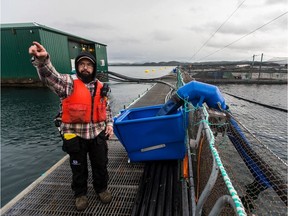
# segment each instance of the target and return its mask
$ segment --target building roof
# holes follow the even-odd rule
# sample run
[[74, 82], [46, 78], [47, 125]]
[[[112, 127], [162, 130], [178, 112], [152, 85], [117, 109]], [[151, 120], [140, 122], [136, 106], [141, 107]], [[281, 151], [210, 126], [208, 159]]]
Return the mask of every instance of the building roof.
[[47, 31], [49, 31], [64, 35], [68, 36], [71, 39], [76, 39], [80, 41], [91, 43], [95, 43], [100, 45], [107, 46], [107, 45], [94, 41], [90, 40], [80, 37], [58, 30], [54, 29], [44, 25], [39, 24], [35, 22], [30, 22], [32, 23], [6, 23], [0, 24], [1, 29], [12, 29], [10, 28], [19, 29], [32, 28], [43, 29]]

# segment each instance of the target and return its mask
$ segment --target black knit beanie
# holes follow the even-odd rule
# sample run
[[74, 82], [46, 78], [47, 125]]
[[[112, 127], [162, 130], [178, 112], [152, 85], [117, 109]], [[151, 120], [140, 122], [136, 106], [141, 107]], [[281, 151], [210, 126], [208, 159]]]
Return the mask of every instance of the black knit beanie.
[[[96, 60], [94, 56], [91, 53], [87, 52], [82, 52], [76, 57], [75, 62], [75, 68], [77, 76], [83, 81], [83, 82], [88, 83], [95, 79], [96, 75]], [[93, 71], [92, 75], [88, 77], [87, 76], [83, 76], [80, 72], [79, 74], [78, 67], [78, 65], [81, 59], [86, 59], [90, 60], [93, 64]]]

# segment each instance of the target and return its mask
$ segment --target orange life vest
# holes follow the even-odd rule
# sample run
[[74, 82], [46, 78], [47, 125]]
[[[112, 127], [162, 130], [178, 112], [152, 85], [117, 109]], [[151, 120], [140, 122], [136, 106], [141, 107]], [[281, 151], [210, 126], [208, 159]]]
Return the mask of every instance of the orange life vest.
[[81, 80], [77, 79], [74, 82], [74, 86], [72, 94], [66, 98], [62, 102], [62, 123], [82, 123], [97, 122], [101, 122], [106, 120], [106, 109], [107, 103], [106, 98], [101, 98], [100, 91], [103, 85], [101, 82], [97, 81], [97, 84], [95, 96], [93, 98], [89, 90]]

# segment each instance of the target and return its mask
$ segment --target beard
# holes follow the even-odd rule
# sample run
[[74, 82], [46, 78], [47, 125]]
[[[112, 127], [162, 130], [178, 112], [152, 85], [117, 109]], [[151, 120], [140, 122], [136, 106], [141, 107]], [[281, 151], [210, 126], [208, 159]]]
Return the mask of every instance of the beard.
[[82, 73], [84, 72], [80, 73], [82, 72], [77, 72], [77, 76], [85, 83], [88, 83], [94, 80], [94, 72], [92, 73], [84, 73], [86, 72]]

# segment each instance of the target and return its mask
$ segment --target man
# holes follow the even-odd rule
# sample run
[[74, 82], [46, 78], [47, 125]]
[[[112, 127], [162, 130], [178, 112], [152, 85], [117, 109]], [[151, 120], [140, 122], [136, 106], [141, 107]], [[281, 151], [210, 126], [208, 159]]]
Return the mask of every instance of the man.
[[98, 195], [102, 203], [109, 203], [112, 198], [111, 193], [107, 190], [108, 178], [107, 163], [108, 165], [108, 149], [106, 139], [113, 135], [113, 122], [111, 110], [107, 98], [101, 94], [103, 84], [96, 79], [96, 61], [93, 55], [87, 52], [83, 52], [78, 55], [75, 60], [75, 65], [76, 75], [61, 74], [56, 71], [51, 62], [49, 54], [43, 46], [37, 42], [33, 42], [33, 45], [29, 48], [29, 52], [32, 56], [32, 63], [36, 68], [41, 81], [60, 97], [62, 108], [62, 122], [60, 127], [63, 140], [63, 150], [69, 154], [70, 158], [70, 164], [72, 171], [72, 182], [71, 186], [76, 199], [75, 204], [78, 211], [84, 210], [88, 207], [87, 190], [88, 169], [87, 166], [87, 153], [91, 163], [93, 183], [94, 190]]

